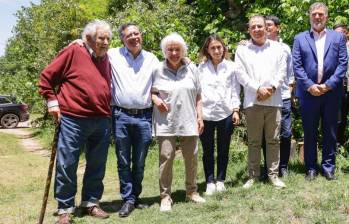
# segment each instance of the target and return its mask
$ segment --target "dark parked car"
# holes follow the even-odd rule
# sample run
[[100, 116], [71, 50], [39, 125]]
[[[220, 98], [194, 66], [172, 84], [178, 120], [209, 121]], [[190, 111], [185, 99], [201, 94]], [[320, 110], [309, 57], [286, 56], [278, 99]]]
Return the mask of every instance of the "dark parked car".
[[17, 127], [18, 123], [21, 122], [29, 120], [28, 105], [17, 102], [15, 97], [11, 96], [4, 95], [0, 95], [0, 125], [4, 128], [13, 128]]

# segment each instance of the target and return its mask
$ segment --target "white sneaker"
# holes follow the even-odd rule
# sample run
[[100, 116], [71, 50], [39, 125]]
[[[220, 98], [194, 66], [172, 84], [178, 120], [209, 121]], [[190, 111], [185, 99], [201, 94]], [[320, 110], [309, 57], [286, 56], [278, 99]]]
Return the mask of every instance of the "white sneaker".
[[191, 202], [200, 203], [204, 203], [207, 201], [196, 192], [195, 192], [191, 193], [192, 194], [186, 196], [186, 200]]
[[243, 188], [247, 189], [252, 187], [253, 185], [256, 181], [254, 178], [250, 178], [243, 186]]
[[166, 197], [161, 200], [160, 211], [161, 212], [168, 212], [172, 210], [172, 199], [168, 196]]
[[285, 183], [276, 176], [274, 177], [269, 178], [270, 181], [273, 186], [279, 189], [284, 188], [286, 187]]
[[218, 192], [222, 192], [226, 191], [226, 186], [225, 188], [224, 182], [220, 181], [217, 181], [216, 184], [216, 191]]
[[205, 195], [209, 196], [214, 194], [216, 191], [216, 185], [213, 183], [208, 183], [206, 189]]

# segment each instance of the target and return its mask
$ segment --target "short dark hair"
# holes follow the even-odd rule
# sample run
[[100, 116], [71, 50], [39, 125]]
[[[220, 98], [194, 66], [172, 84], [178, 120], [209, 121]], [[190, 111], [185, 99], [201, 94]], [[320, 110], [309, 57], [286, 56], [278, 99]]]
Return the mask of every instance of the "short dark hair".
[[123, 35], [123, 31], [127, 28], [131, 26], [134, 26], [138, 28], [139, 31], [140, 29], [137, 24], [136, 24], [132, 22], [128, 22], [130, 23], [126, 23], [119, 26], [118, 32], [120, 40], [122, 41]]
[[348, 30], [348, 26], [344, 24], [336, 24], [333, 26], [333, 30], [337, 29], [338, 28], [342, 28], [346, 30]]
[[280, 19], [276, 16], [272, 15], [267, 15], [265, 18], [265, 20], [269, 20], [274, 22], [273, 23], [277, 26], [279, 26], [281, 23]]

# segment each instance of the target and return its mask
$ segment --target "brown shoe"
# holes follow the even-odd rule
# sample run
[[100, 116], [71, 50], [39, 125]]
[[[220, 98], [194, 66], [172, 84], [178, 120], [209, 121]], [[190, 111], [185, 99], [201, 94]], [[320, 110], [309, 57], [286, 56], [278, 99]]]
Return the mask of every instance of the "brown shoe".
[[100, 219], [104, 219], [109, 218], [109, 214], [104, 211], [99, 207], [101, 206], [95, 205], [94, 206], [85, 208], [85, 213], [93, 217], [100, 218]]
[[71, 221], [70, 218], [70, 214], [68, 213], [62, 213], [64, 214], [60, 214], [59, 217], [58, 224], [68, 224], [72, 223], [69, 221]]

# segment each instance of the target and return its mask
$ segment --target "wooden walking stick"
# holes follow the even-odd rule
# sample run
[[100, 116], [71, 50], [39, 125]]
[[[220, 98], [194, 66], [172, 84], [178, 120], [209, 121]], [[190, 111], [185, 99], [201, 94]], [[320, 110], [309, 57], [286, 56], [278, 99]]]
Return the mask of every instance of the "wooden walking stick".
[[59, 129], [59, 124], [56, 124], [55, 129], [54, 137], [52, 143], [51, 149], [51, 153], [48, 171], [45, 188], [42, 204], [41, 209], [39, 220], [38, 224], [42, 224], [43, 222], [46, 209], [47, 203], [50, 187], [52, 177], [53, 169], [55, 161], [57, 145], [58, 141]]

